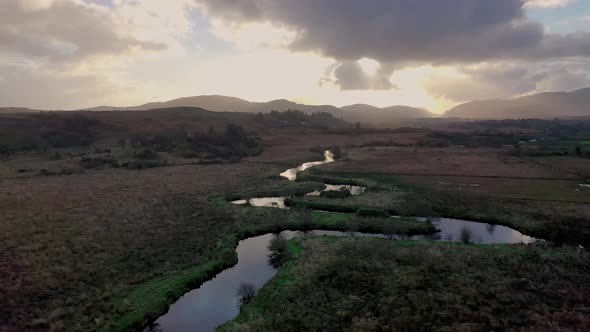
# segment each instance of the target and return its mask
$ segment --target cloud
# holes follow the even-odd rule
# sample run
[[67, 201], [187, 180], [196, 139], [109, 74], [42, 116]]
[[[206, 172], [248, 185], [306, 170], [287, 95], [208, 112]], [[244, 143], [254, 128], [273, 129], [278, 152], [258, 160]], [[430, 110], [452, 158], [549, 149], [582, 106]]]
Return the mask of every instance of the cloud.
[[524, 0], [455, 0], [449, 1], [427, 0], [375, 0], [367, 1], [345, 0], [300, 0], [296, 1], [284, 0], [195, 0], [209, 15], [236, 24], [259, 22], [268, 22], [278, 27], [290, 29], [296, 36], [289, 46], [294, 51], [312, 51], [345, 62], [368, 57], [384, 63], [408, 64], [423, 63], [446, 64], [471, 62], [471, 63], [510, 58], [547, 58], [568, 56], [589, 56], [590, 52], [584, 45], [590, 44], [590, 34], [586, 33], [564, 36], [547, 34], [543, 25], [529, 20], [526, 16]]
[[384, 68], [378, 62], [374, 68], [363, 67], [361, 61], [353, 61], [349, 62], [339, 63], [329, 69], [327, 75], [321, 79], [321, 83], [331, 83], [337, 86], [343, 91], [352, 90], [387, 90], [395, 88], [389, 80], [392, 70], [391, 68]]
[[581, 61], [569, 61], [532, 65], [528, 63], [490, 63], [464, 67], [447, 71], [437, 70], [432, 71], [425, 79], [425, 88], [431, 95], [459, 102], [475, 100], [499, 98], [510, 98], [532, 93], [552, 91], [568, 91], [590, 85], [590, 62], [583, 60]]
[[0, 91], [0, 106], [17, 105], [45, 109], [63, 109], [83, 107], [94, 104], [108, 104], [127, 103], [144, 100], [145, 96], [138, 98], [141, 93], [131, 87], [140, 85], [138, 81], [127, 74], [130, 70], [149, 72], [144, 63], [164, 57], [175, 59], [183, 48], [179, 41], [184, 33], [192, 28], [186, 9], [193, 3], [189, 0], [169, 0], [165, 4], [158, 0], [92, 0], [0, 0]]
[[557, 7], [564, 7], [575, 1], [576, 0], [527, 0], [525, 5], [528, 7], [548, 8]]
[[46, 70], [27, 63], [0, 64], [0, 107], [9, 106], [19, 106], [43, 109], [70, 109], [92, 104], [98, 105], [111, 101], [116, 101], [129, 91], [125, 88], [118, 86], [106, 78], [91, 74], [74, 74], [58, 70]]
[[109, 11], [98, 6], [74, 0], [0, 0], [0, 53], [35, 59], [43, 58], [52, 61], [81, 61], [95, 56], [118, 55], [134, 50], [162, 50], [167, 46], [160, 43], [139, 40], [118, 30], [118, 25]]

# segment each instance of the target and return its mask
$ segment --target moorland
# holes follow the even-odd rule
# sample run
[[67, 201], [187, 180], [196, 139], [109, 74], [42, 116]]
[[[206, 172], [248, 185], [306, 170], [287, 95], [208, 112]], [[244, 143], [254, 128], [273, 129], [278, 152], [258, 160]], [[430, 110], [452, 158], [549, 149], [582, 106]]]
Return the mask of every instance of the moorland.
[[[0, 331], [32, 330], [73, 331], [138, 331], [161, 315], [181, 295], [236, 262], [235, 245], [248, 236], [286, 230], [327, 229], [408, 234], [430, 234], [433, 227], [412, 217], [452, 217], [506, 226], [546, 241], [532, 245], [488, 245], [366, 239], [303, 238], [289, 241], [290, 258], [275, 277], [226, 329], [239, 331], [276, 330], [413, 330], [419, 323], [425, 331], [512, 329], [580, 331], [589, 328], [589, 297], [590, 188], [590, 121], [582, 119], [470, 121], [464, 120], [415, 120], [409, 126], [381, 129], [348, 122], [327, 113], [306, 114], [298, 111], [263, 113], [218, 113], [196, 108], [182, 107], [144, 111], [36, 112], [0, 114], [0, 292], [4, 295], [0, 313]], [[290, 210], [231, 205], [231, 199], [280, 195], [295, 196], [287, 200]], [[367, 188], [363, 194], [349, 197], [301, 196], [326, 184], [354, 184]], [[336, 151], [338, 161], [307, 170], [293, 183], [277, 175], [304, 162], [322, 159], [324, 150]], [[354, 212], [367, 210], [381, 212], [365, 215]]]

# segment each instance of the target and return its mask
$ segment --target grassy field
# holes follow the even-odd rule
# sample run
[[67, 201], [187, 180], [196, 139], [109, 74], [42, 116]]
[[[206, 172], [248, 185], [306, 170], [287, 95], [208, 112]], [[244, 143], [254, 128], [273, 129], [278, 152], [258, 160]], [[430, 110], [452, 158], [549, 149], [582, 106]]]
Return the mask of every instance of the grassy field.
[[[582, 244], [586, 246], [590, 244], [590, 203], [537, 200], [530, 198], [513, 198], [487, 194], [478, 194], [461, 191], [438, 190], [424, 187], [411, 187], [409, 182], [405, 182], [401, 185], [392, 189], [385, 189], [402, 180], [401, 176], [391, 176], [363, 174], [365, 180], [370, 179], [382, 178], [381, 187], [373, 189], [362, 195], [338, 199], [328, 199], [320, 197], [298, 197], [287, 200], [288, 204], [295, 207], [320, 209], [327, 211], [353, 212], [363, 208], [375, 208], [382, 209], [401, 216], [446, 217], [480, 221], [508, 226], [528, 235], [561, 243]], [[329, 178], [337, 182], [339, 172]], [[344, 182], [349, 181], [350, 177], [342, 178]], [[350, 172], [345, 175], [351, 176]]]
[[83, 331], [105, 328], [109, 330], [129, 330], [160, 314], [180, 295], [232, 262], [235, 256], [234, 247], [240, 238], [257, 234], [288, 229], [325, 229], [381, 232], [384, 228], [400, 234], [431, 233], [434, 229], [428, 224], [402, 220], [396, 221], [393, 227], [386, 227], [383, 219], [359, 219], [347, 214], [312, 213], [309, 220], [305, 221], [306, 212], [288, 212], [270, 208], [252, 208], [230, 205], [224, 197], [232, 194], [227, 188], [235, 190], [234, 194], [291, 194], [316, 188], [322, 184], [286, 182], [275, 177], [285, 166], [267, 163], [244, 162], [236, 164], [177, 166], [146, 170], [140, 172], [114, 169], [93, 171], [69, 176], [38, 177], [4, 180], [0, 189], [0, 217], [2, 229], [0, 236], [0, 288], [6, 299], [0, 310], [1, 331], [9, 331], [25, 329]]
[[[465, 176], [486, 177], [578, 179], [578, 175], [569, 173], [566, 169], [554, 169], [528, 159], [510, 155], [511, 149], [492, 148], [459, 148], [455, 147], [443, 148], [413, 147], [379, 147], [371, 148], [356, 149], [347, 154], [347, 158], [337, 165], [325, 166], [324, 169], [334, 169], [340, 171], [375, 173], [426, 175]], [[576, 162], [584, 162], [583, 159], [575, 158]]]
[[[416, 145], [427, 136], [428, 130], [407, 130], [360, 134], [295, 127], [285, 128], [263, 127], [249, 115], [222, 115], [178, 110], [170, 112], [145, 112], [95, 113], [101, 125], [92, 131], [98, 146], [67, 148], [59, 159], [55, 157], [56, 150], [25, 151], [0, 158], [0, 291], [3, 301], [0, 311], [0, 331], [52, 330], [61, 331], [132, 330], [160, 314], [181, 294], [236, 261], [234, 248], [240, 238], [263, 233], [285, 230], [326, 229], [404, 234], [426, 234], [434, 232], [432, 226], [405, 218], [360, 218], [352, 214], [233, 206], [226, 199], [281, 195], [299, 195], [323, 186], [320, 182], [357, 184], [369, 188], [365, 194], [345, 199], [295, 198], [295, 206], [315, 202], [321, 208], [355, 212], [359, 209], [375, 208], [406, 216], [444, 216], [483, 220], [508, 225], [525, 233], [558, 241], [587, 244], [590, 237], [589, 207], [585, 188], [577, 192], [570, 185], [587, 180], [582, 177], [586, 160], [562, 157], [523, 159], [507, 155], [503, 149], [423, 148]], [[160, 152], [164, 166], [139, 171], [112, 167], [80, 169], [81, 153], [92, 157], [102, 154], [94, 149], [109, 147], [112, 155], [136, 154], [116, 146], [116, 139], [147, 130], [170, 132], [186, 125], [202, 132], [210, 126], [222, 127], [236, 120], [247, 130], [255, 132], [265, 150], [261, 154], [244, 157], [240, 162], [213, 164], [194, 164], [166, 152]], [[0, 128], [10, 129], [17, 138], [39, 129], [63, 131], [62, 125], [73, 120], [49, 114], [0, 117]], [[304, 162], [323, 159], [316, 146], [341, 145], [346, 153], [339, 161], [302, 176], [306, 181], [293, 183], [279, 178], [278, 173]], [[480, 187], [463, 186], [476, 180]]]
[[[363, 196], [329, 200], [318, 197], [293, 198], [289, 202], [292, 206], [311, 207], [332, 211], [342, 211], [366, 207], [379, 208], [402, 215], [413, 216], [450, 217], [483, 221], [509, 226], [529, 235], [559, 242], [590, 245], [590, 191], [579, 184], [587, 183], [586, 179], [567, 165], [584, 165], [587, 160], [573, 157], [539, 158], [524, 158], [509, 156], [496, 149], [476, 149], [477, 153], [472, 158], [466, 149], [448, 148], [419, 148], [415, 154], [406, 148], [379, 147], [375, 149], [352, 149], [341, 162], [321, 166], [302, 175], [301, 179], [308, 180], [363, 184], [370, 190]], [[457, 159], [462, 160], [451, 169], [451, 161]]]
[[242, 164], [169, 167], [137, 172], [119, 170], [95, 171], [81, 175], [30, 178], [4, 181], [0, 187], [0, 254], [0, 290], [4, 300], [0, 310], [1, 331], [22, 330], [29, 326], [41, 329], [51, 327], [56, 330], [81, 331], [94, 330], [115, 318], [118, 309], [113, 305], [119, 297], [145, 282], [158, 277], [210, 262], [216, 253], [217, 242], [236, 230], [238, 226], [263, 221], [276, 211], [260, 211], [265, 214], [253, 219], [241, 218], [226, 206], [221, 207], [209, 201], [209, 195], [216, 193], [223, 195], [228, 188], [245, 188], [264, 187], [265, 175], [277, 174], [276, 165]]
[[559, 249], [503, 245], [487, 246], [391, 241], [375, 239], [325, 238], [306, 238], [292, 241], [289, 247], [296, 259], [283, 266], [276, 277], [260, 291], [254, 301], [244, 307], [236, 320], [222, 327], [222, 331], [475, 331], [505, 330], [534, 331], [581, 331], [590, 328], [588, 309], [590, 302], [590, 257], [588, 253], [565, 248]]

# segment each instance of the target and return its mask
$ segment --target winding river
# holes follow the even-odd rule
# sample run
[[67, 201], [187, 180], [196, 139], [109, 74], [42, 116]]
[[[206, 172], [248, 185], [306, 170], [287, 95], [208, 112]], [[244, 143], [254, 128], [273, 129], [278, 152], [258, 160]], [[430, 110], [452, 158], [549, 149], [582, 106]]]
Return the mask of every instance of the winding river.
[[[248, 283], [260, 289], [277, 273], [276, 264], [272, 259], [274, 252], [271, 247], [272, 241], [278, 237], [286, 239], [305, 236], [348, 236], [382, 238], [391, 238], [382, 234], [350, 233], [346, 232], [314, 230], [310, 232], [285, 231], [279, 234], [267, 234], [250, 238], [240, 241], [236, 250], [238, 255], [238, 264], [223, 271], [211, 280], [204, 283], [197, 289], [187, 293], [172, 305], [167, 313], [156, 321], [156, 330], [164, 332], [214, 331], [219, 326], [235, 318], [239, 313], [239, 305], [236, 292], [242, 283]], [[448, 241], [458, 241], [461, 228], [465, 227], [471, 229], [473, 242], [486, 244], [501, 243], [530, 243], [536, 240], [508, 227], [448, 218], [429, 219], [439, 231], [436, 235], [404, 237], [396, 235], [393, 239]], [[235, 204], [248, 204], [255, 206], [286, 208], [284, 201], [286, 197], [268, 197], [231, 202]], [[311, 167], [334, 162], [334, 156], [330, 151], [326, 151], [324, 161], [306, 163], [297, 168], [291, 169], [280, 174], [291, 181], [296, 180], [297, 174]], [[324, 190], [348, 190], [354, 195], [362, 194], [365, 188], [354, 186], [341, 186], [327, 185]], [[428, 218], [417, 218], [417, 220], [427, 222]], [[318, 195], [322, 192], [312, 192], [307, 195]]]

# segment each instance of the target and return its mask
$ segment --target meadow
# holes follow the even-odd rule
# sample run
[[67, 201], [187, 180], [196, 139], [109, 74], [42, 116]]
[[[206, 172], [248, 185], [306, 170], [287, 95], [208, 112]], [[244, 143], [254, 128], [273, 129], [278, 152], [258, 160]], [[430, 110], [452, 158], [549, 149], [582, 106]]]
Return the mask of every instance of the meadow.
[[[92, 113], [99, 121], [82, 120], [82, 126], [90, 126], [93, 142], [90, 146], [77, 145], [61, 147], [47, 145], [45, 131], [58, 132], [77, 143], [80, 121], [91, 114], [3, 115], [0, 124], [16, 133], [12, 137], [10, 154], [0, 157], [0, 290], [4, 297], [0, 312], [0, 331], [133, 331], [162, 314], [180, 296], [236, 261], [234, 248], [240, 239], [253, 235], [284, 230], [327, 229], [349, 231], [384, 232], [404, 235], [433, 233], [432, 225], [414, 221], [411, 216], [444, 216], [479, 220], [510, 226], [524, 233], [562, 243], [587, 245], [590, 238], [588, 190], [574, 185], [586, 181], [587, 159], [577, 156], [514, 157], [509, 148], [469, 147], [423, 147], [430, 138], [430, 128], [352, 131], [344, 127], [320, 128], [267, 120], [266, 124], [256, 120], [256, 115], [232, 114], [221, 115], [185, 109], [142, 112]], [[238, 136], [256, 140], [259, 152], [242, 154], [244, 147], [227, 139], [219, 144], [204, 138], [207, 150], [196, 151], [237, 154], [241, 158], [211, 161], [205, 154], [192, 158], [183, 154], [195, 132], [211, 137], [208, 127], [221, 134], [234, 121], [243, 129]], [[277, 175], [286, 169], [321, 158], [323, 148], [338, 147], [342, 154], [338, 162], [303, 173], [300, 182], [288, 182]], [[294, 195], [292, 211], [236, 206], [227, 201], [243, 197]], [[366, 194], [347, 198], [301, 197], [305, 192], [322, 187], [322, 183], [355, 184], [367, 187]], [[144, 150], [154, 150], [161, 165], [145, 168], [115, 167], [109, 163], [84, 168], [84, 158], [128, 160], [154, 156]], [[147, 136], [149, 146], [119, 145], [122, 137]], [[169, 137], [181, 127], [186, 135], [171, 146], [157, 136]], [[36, 148], [19, 140], [19, 130], [40, 139]], [[379, 217], [383, 212], [405, 216], [394, 223]], [[365, 242], [379, 253], [382, 242]], [[551, 255], [553, 248], [540, 248], [541, 255]], [[436, 129], [455, 131], [446, 123]], [[307, 211], [305, 206], [333, 212]], [[499, 267], [489, 260], [488, 272]], [[372, 217], [354, 214], [360, 209]]]
[[472, 331], [506, 330], [511, 331], [582, 331], [590, 328], [588, 313], [590, 295], [589, 280], [590, 258], [588, 253], [569, 248], [547, 250], [538, 246], [472, 245], [394, 241], [371, 239], [329, 238], [300, 238], [292, 241], [288, 247], [294, 259], [283, 266], [276, 277], [260, 291], [254, 301], [242, 307], [239, 318], [221, 327], [221, 331]]

